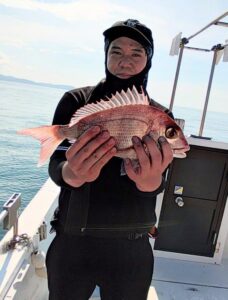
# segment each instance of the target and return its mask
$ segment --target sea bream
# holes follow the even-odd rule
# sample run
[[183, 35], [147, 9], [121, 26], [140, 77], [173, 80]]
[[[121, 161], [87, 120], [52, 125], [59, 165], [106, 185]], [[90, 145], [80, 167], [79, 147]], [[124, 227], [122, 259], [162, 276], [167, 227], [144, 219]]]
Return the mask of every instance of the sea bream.
[[63, 140], [67, 139], [73, 142], [76, 140], [89, 128], [96, 125], [100, 126], [101, 130], [108, 130], [111, 136], [115, 137], [117, 151], [116, 156], [123, 158], [137, 159], [132, 140], [133, 135], [141, 138], [151, 131], [154, 133], [154, 138], [157, 139], [161, 136], [165, 137], [171, 146], [174, 156], [182, 158], [186, 156], [185, 152], [189, 151], [189, 146], [181, 129], [174, 120], [161, 110], [149, 104], [148, 97], [142, 92], [140, 94], [134, 86], [132, 90], [118, 92], [107, 100], [101, 100], [97, 103], [87, 104], [76, 111], [68, 125], [56, 125], [25, 129], [18, 132], [24, 135], [28, 135], [40, 140], [41, 144], [40, 158], [38, 164], [40, 166], [44, 164], [46, 160], [50, 157], [57, 147]]

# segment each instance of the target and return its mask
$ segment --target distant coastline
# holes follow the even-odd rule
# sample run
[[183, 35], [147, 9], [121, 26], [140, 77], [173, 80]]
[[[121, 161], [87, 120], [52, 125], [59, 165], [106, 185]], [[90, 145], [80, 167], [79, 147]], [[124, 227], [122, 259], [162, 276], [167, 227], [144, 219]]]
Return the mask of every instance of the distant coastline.
[[69, 85], [59, 84], [54, 84], [41, 82], [37, 82], [21, 78], [19, 78], [12, 76], [8, 76], [0, 74], [0, 80], [5, 81], [16, 82], [30, 84], [35, 85], [48, 87], [53, 88], [57, 88], [67, 90], [73, 89], [74, 87]]

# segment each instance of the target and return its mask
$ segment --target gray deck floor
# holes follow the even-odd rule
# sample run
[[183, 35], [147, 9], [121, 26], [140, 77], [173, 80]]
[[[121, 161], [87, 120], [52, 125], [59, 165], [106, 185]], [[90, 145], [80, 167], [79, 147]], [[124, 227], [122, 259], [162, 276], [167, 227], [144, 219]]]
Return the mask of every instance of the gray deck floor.
[[[228, 300], [228, 259], [224, 259], [221, 265], [209, 264], [161, 258], [156, 258], [155, 263], [155, 269], [152, 284], [156, 291], [157, 299], [162, 300], [224, 300]], [[148, 298], [148, 300], [156, 300], [156, 298]]]
[[[155, 257], [155, 266], [153, 279], [148, 298], [148, 300], [228, 300], [228, 258], [224, 259], [223, 260], [221, 265], [209, 264], [171, 259], [161, 258]], [[100, 300], [98, 287], [90, 300]]]

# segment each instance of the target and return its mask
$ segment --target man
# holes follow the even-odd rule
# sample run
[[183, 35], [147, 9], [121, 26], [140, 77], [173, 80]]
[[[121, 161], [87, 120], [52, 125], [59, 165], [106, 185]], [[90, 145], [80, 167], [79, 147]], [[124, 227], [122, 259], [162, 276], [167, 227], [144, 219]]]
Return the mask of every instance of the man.
[[[148, 134], [141, 139], [136, 136], [132, 138], [133, 144], [139, 160], [139, 168], [134, 169], [129, 159], [123, 160], [114, 156], [116, 151], [114, 138], [106, 131], [102, 131], [97, 125], [87, 130], [72, 146], [66, 139], [50, 158], [49, 171], [51, 177], [61, 188], [59, 199], [59, 207], [52, 224], [56, 231], [56, 235], [48, 251], [46, 260], [48, 273], [48, 282], [51, 300], [88, 300], [96, 286], [100, 287], [101, 300], [146, 300], [153, 273], [153, 253], [149, 242], [148, 233], [156, 222], [155, 207], [156, 195], [162, 191], [164, 187], [163, 173], [172, 160], [173, 156], [168, 142], [163, 138], [159, 138], [159, 147], [153, 139], [152, 134]], [[68, 124], [74, 112], [85, 103], [92, 102], [108, 97], [115, 92], [132, 88], [134, 84], [138, 90], [146, 92], [147, 80], [153, 54], [153, 40], [151, 30], [136, 20], [129, 19], [123, 22], [118, 22], [104, 32], [105, 40], [105, 64], [106, 78], [94, 87], [86, 87], [67, 92], [63, 97], [57, 107], [54, 117], [53, 124]], [[164, 110], [166, 109], [151, 99], [151, 104]], [[145, 153], [144, 143], [150, 153]], [[126, 174], [122, 173], [123, 163]]]

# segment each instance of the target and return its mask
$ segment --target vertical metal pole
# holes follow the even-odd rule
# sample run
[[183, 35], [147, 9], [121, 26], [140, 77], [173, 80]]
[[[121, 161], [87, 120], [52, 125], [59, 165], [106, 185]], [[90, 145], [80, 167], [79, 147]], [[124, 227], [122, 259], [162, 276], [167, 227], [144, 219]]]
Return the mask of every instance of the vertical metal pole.
[[204, 107], [203, 113], [202, 117], [201, 122], [199, 133], [199, 136], [202, 136], [203, 132], [204, 125], [207, 111], [208, 104], [210, 93], [214, 71], [216, 62], [217, 54], [217, 49], [215, 49], [214, 52], [214, 54], [211, 69], [209, 80], [207, 91]]
[[13, 233], [14, 237], [18, 236], [18, 219], [17, 219], [13, 227]]
[[180, 52], [179, 54], [177, 68], [175, 76], [173, 88], [171, 98], [169, 109], [172, 111], [173, 107], [174, 100], [175, 96], [176, 90], [179, 74], [181, 64], [183, 53], [184, 48], [184, 44], [182, 44], [180, 48]]

